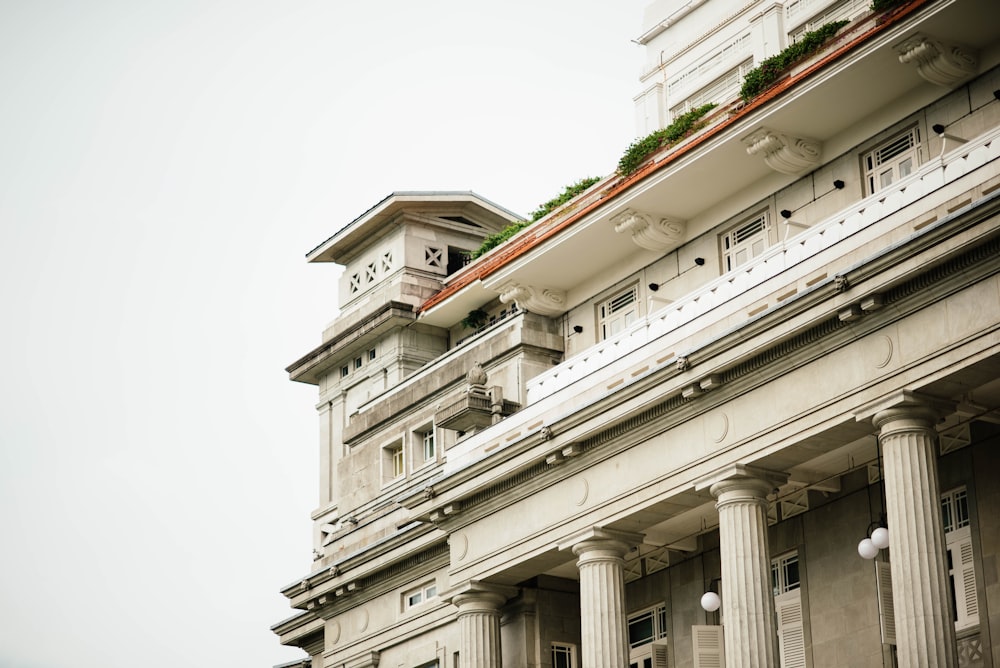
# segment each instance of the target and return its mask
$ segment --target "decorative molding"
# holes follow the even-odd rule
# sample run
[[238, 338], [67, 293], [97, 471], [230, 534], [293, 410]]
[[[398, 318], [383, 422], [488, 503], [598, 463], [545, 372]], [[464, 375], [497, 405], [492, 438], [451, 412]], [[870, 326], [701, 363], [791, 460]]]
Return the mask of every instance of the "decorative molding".
[[917, 33], [895, 47], [900, 63], [915, 65], [920, 76], [930, 83], [945, 87], [950, 87], [976, 73], [978, 66], [978, 51], [957, 44], [945, 42], [923, 34]]
[[643, 248], [657, 252], [666, 252], [678, 247], [684, 242], [686, 231], [686, 224], [684, 220], [668, 217], [663, 217], [656, 219], [651, 215], [642, 213], [628, 208], [626, 211], [611, 218], [616, 233], [630, 233], [634, 243]]
[[500, 301], [505, 304], [515, 302], [519, 309], [551, 317], [559, 315], [565, 311], [566, 297], [565, 291], [549, 288], [542, 288], [517, 284], [512, 282], [507, 284], [501, 288]]
[[790, 175], [799, 174], [820, 164], [821, 143], [813, 139], [793, 136], [770, 129], [762, 127], [742, 139], [748, 154], [752, 156], [761, 154], [765, 163], [773, 170]]

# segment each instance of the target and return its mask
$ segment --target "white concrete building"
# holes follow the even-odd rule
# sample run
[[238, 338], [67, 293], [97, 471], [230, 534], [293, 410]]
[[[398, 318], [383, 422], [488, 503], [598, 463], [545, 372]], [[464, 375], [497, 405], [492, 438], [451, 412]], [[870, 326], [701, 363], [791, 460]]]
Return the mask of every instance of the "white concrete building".
[[[715, 103], [698, 125], [624, 175], [617, 172], [469, 264], [463, 256], [517, 217], [474, 193], [394, 193], [309, 252], [308, 261], [341, 263], [340, 314], [316, 348], [288, 367], [293, 380], [317, 385], [321, 456], [312, 568], [283, 589], [296, 614], [272, 627], [283, 643], [302, 647], [312, 668], [675, 667], [1000, 666], [1000, 26], [992, 0], [912, 0], [875, 12], [865, 2], [817, 0], [736, 3], [655, 1], [639, 40], [650, 54], [635, 107], [641, 132], [668, 126], [687, 111]], [[840, 18], [851, 21], [762, 91], [740, 98], [745, 75], [821, 26]]]

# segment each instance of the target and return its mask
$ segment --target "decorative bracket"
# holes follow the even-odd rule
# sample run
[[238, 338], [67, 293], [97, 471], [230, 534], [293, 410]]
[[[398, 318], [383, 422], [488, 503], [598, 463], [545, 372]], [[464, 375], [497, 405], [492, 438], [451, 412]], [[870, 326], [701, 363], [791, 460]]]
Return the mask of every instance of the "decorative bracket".
[[766, 164], [773, 170], [790, 175], [798, 174], [819, 165], [821, 148], [820, 142], [809, 138], [797, 137], [762, 127], [742, 139], [749, 156], [761, 154]]
[[611, 220], [617, 233], [630, 233], [635, 244], [643, 248], [657, 252], [666, 252], [678, 247], [684, 242], [686, 230], [686, 224], [683, 220], [667, 217], [663, 217], [656, 220], [653, 216], [630, 209], [614, 216]]
[[945, 87], [950, 87], [976, 73], [978, 66], [978, 52], [957, 44], [944, 42], [923, 34], [917, 33], [895, 47], [900, 62], [904, 64], [914, 64], [920, 76], [930, 83]]
[[508, 283], [501, 288], [500, 301], [506, 303], [516, 302], [517, 308], [542, 315], [552, 317], [562, 314], [565, 310], [566, 296], [565, 291], [548, 288], [539, 288], [512, 283]]

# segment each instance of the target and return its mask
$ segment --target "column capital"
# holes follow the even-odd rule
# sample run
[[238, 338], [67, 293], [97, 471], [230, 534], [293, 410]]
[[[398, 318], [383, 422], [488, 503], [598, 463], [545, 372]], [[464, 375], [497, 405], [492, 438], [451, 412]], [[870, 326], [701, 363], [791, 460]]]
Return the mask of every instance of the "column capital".
[[789, 474], [742, 464], [731, 464], [704, 477], [695, 483], [695, 490], [699, 491], [707, 488], [715, 498], [719, 499], [721, 495], [735, 491], [764, 498], [776, 488], [788, 481]]
[[933, 426], [941, 416], [953, 410], [955, 406], [954, 402], [949, 401], [907, 390], [899, 390], [860, 407], [853, 412], [857, 422], [870, 421], [878, 428], [891, 421], [902, 419], [926, 422], [928, 427]]
[[470, 580], [446, 592], [443, 598], [459, 608], [460, 614], [464, 611], [498, 611], [507, 600], [516, 596], [519, 590], [517, 587], [485, 583], [474, 580]]
[[558, 549], [563, 551], [570, 550], [578, 556], [583, 552], [601, 549], [606, 550], [620, 551], [619, 557], [623, 556], [632, 547], [641, 543], [644, 538], [643, 534], [593, 527], [592, 527], [571, 536], [564, 540], [558, 545]]

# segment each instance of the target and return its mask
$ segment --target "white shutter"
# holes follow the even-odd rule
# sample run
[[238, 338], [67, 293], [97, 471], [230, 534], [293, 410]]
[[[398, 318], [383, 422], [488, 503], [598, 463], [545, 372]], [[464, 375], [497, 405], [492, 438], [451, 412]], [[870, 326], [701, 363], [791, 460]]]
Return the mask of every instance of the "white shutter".
[[955, 591], [955, 598], [957, 610], [956, 630], [978, 626], [979, 622], [978, 600], [971, 537], [968, 526], [954, 531], [947, 535], [948, 549], [952, 557], [953, 584]]
[[804, 631], [800, 589], [795, 589], [779, 595], [775, 597], [780, 664], [781, 668], [806, 668]]
[[694, 658], [694, 668], [724, 668], [725, 664], [724, 655], [724, 648], [723, 625], [694, 625], [692, 629], [692, 639]]
[[876, 571], [882, 640], [883, 644], [896, 645], [891, 576], [891, 571], [889, 562], [877, 561], [876, 566]]
[[652, 643], [652, 668], [669, 668], [668, 657], [668, 645], [664, 642], [661, 641]]

